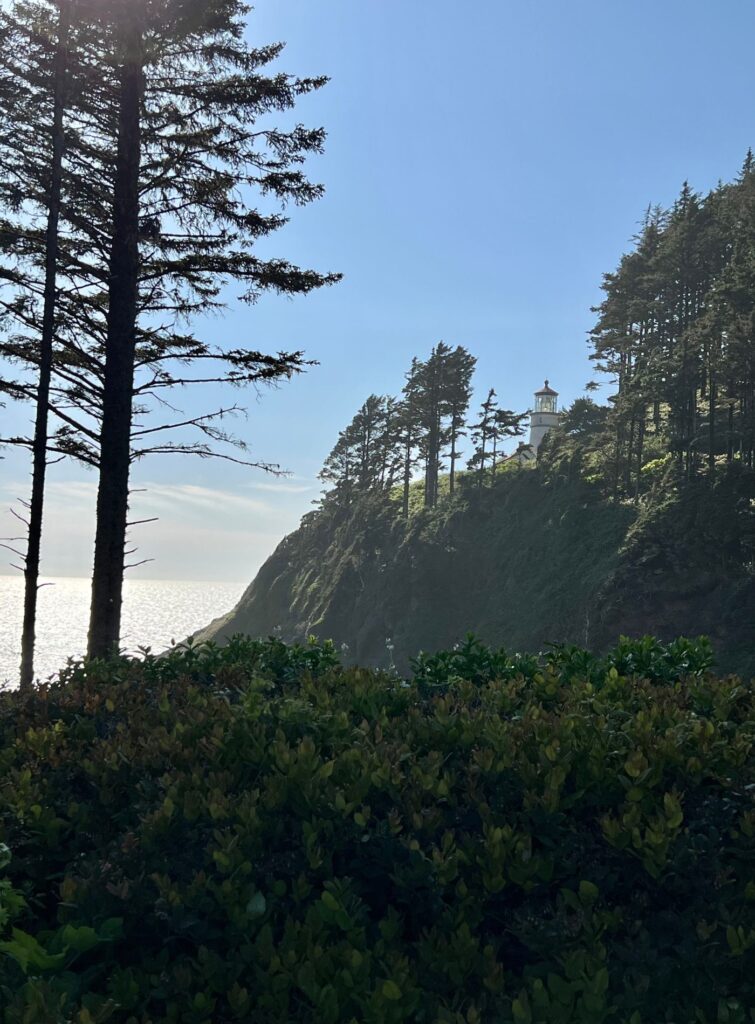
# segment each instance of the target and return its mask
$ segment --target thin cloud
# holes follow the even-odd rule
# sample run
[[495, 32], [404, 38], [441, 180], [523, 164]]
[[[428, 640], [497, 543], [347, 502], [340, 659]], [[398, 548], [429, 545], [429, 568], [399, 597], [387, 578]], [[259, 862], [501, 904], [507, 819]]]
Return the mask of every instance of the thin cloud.
[[303, 483], [299, 484], [284, 482], [276, 483], [255, 483], [247, 485], [250, 489], [281, 494], [291, 494], [293, 495], [307, 493], [317, 489], [315, 485], [310, 483]]
[[[85, 481], [50, 481], [45, 489], [48, 500], [62, 501], [68, 504], [88, 504], [96, 500], [96, 483]], [[29, 481], [15, 481], [0, 485], [0, 493], [7, 495], [10, 500], [28, 500]]]
[[48, 494], [54, 498], [72, 503], [92, 503], [96, 501], [97, 485], [95, 481], [55, 481], [48, 484]]
[[172, 509], [177, 512], [191, 508], [203, 511], [211, 510], [217, 514], [226, 511], [243, 511], [256, 514], [271, 514], [275, 509], [268, 503], [260, 500], [249, 498], [231, 491], [189, 484], [160, 484], [152, 482], [145, 482], [134, 489], [133, 503], [142, 506], [169, 504]]
[[[155, 559], [137, 570], [137, 575], [168, 579], [250, 579], [286, 533], [295, 529], [311, 486], [302, 478], [293, 482], [264, 481], [257, 489], [251, 491], [245, 481], [236, 489], [199, 484], [133, 480], [130, 520], [155, 520], [134, 525], [130, 536], [138, 551], [135, 559]], [[49, 480], [43, 541], [43, 569], [48, 576], [89, 576], [95, 529], [97, 480], [79, 479]], [[18, 525], [9, 512], [28, 491], [28, 483], [16, 472], [10, 480], [0, 483], [0, 535], [16, 536]], [[0, 576], [8, 571], [0, 554]]]

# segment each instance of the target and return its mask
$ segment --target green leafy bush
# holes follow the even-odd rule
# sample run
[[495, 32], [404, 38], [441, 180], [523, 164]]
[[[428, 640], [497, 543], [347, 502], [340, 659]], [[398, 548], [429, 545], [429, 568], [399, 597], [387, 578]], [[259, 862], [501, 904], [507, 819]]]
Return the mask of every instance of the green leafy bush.
[[496, 649], [486, 646], [472, 634], [468, 634], [463, 642], [457, 645], [451, 650], [429, 654], [422, 652], [410, 663], [414, 678], [421, 689], [446, 687], [459, 679], [481, 684], [494, 680], [511, 679], [520, 675], [530, 678], [538, 670], [540, 662], [537, 656], [516, 654], [510, 656], [504, 648]]
[[558, 1024], [744, 1024], [755, 1020], [755, 771], [755, 685], [709, 674], [704, 643], [624, 642], [605, 659], [561, 647], [538, 659], [487, 651], [470, 638], [458, 650], [416, 660], [416, 678], [339, 667], [332, 646], [313, 643], [299, 647], [236, 638], [226, 649], [200, 644], [157, 658], [68, 666], [59, 682], [0, 696], [0, 842], [12, 852], [0, 860], [0, 1019], [3, 1024], [229, 1024], [233, 1021], [393, 1024], [399, 1022]]

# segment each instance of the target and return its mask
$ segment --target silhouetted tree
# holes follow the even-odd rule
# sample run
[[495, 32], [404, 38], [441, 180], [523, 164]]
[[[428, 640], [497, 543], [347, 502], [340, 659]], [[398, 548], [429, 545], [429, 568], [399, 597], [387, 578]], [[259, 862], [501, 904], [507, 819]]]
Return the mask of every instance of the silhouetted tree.
[[[294, 295], [335, 281], [337, 276], [302, 270], [282, 260], [257, 258], [252, 245], [286, 222], [281, 213], [262, 213], [249, 204], [254, 190], [280, 202], [308, 203], [322, 194], [321, 186], [310, 183], [299, 165], [322, 146], [324, 132], [298, 126], [288, 131], [258, 124], [260, 116], [290, 109], [300, 95], [321, 87], [325, 80], [264, 74], [266, 67], [280, 52], [280, 45], [251, 50], [243, 40], [244, 5], [236, 0], [151, 2], [146, 0], [77, 0], [77, 17], [87, 21], [90, 44], [98, 48], [98, 60], [89, 66], [91, 89], [75, 110], [75, 143], [69, 144], [69, 164], [77, 170], [63, 199], [63, 214], [84, 244], [71, 252], [67, 273], [76, 262], [82, 300], [59, 316], [58, 330], [78, 339], [73, 371], [52, 365], [61, 381], [55, 413], [65, 418], [54, 444], [98, 466], [100, 477], [89, 651], [92, 656], [112, 653], [118, 642], [127, 521], [129, 467], [135, 457], [168, 450], [213, 455], [213, 442], [234, 440], [218, 422], [234, 408], [152, 424], [143, 420], [151, 408], [166, 408], [166, 391], [221, 380], [236, 386], [285, 378], [305, 365], [299, 352], [269, 356], [243, 346], [209, 345], [184, 327], [192, 316], [221, 306], [219, 291], [225, 282], [239, 282], [241, 297], [252, 303], [267, 288]], [[161, 433], [194, 425], [205, 435], [201, 442], [160, 441]], [[180, 367], [206, 363], [210, 372], [190, 373]], [[21, 386], [13, 396], [31, 395]]]
[[[65, 137], [63, 119], [67, 93], [71, 14], [71, 0], [61, 0], [51, 13], [44, 4], [34, 4], [24, 12], [36, 18], [37, 26], [29, 32], [16, 17], [15, 7], [0, 13], [0, 42], [5, 57], [0, 72], [0, 205], [7, 216], [0, 228], [3, 241], [2, 250], [12, 255], [1, 276], [12, 285], [24, 280], [17, 253], [25, 248], [39, 257], [42, 278], [37, 282], [41, 301], [34, 426], [32, 442], [32, 487], [27, 509], [26, 550], [15, 552], [22, 558], [25, 586], [21, 647], [20, 682], [23, 687], [33, 682], [36, 621], [46, 472], [48, 459], [49, 409], [55, 327], [60, 214]], [[26, 305], [20, 304], [14, 287], [15, 310], [23, 316]], [[45, 229], [36, 231], [36, 220], [42, 216]]]
[[471, 427], [471, 436], [475, 446], [473, 454], [468, 463], [468, 468], [476, 473], [478, 487], [482, 487], [485, 474], [485, 470], [491, 451], [495, 434], [495, 414], [497, 410], [497, 400], [495, 390], [491, 388], [481, 406], [479, 419]]
[[465, 431], [465, 417], [471, 394], [471, 379], [476, 361], [463, 347], [452, 348], [441, 341], [433, 350], [425, 362], [416, 361], [412, 370], [416, 395], [415, 403], [418, 413], [418, 448], [425, 465], [425, 506], [432, 507], [437, 503], [439, 477], [443, 464], [444, 452], [450, 447], [450, 474], [449, 485], [452, 493], [455, 485], [456, 466], [458, 458], [458, 441]]
[[528, 417], [527, 413], [518, 414], [510, 410], [503, 410], [495, 407], [492, 417], [491, 432], [493, 446], [491, 456], [491, 477], [495, 477], [498, 460], [500, 443], [523, 434], [525, 429], [523, 423]]
[[438, 485], [442, 454], [448, 439], [448, 431], [444, 421], [448, 410], [447, 396], [448, 382], [447, 364], [452, 350], [445, 343], [441, 342], [433, 348], [429, 359], [418, 364], [417, 373], [419, 421], [420, 430], [418, 439], [420, 452], [425, 464], [425, 479], [424, 498], [426, 507], [432, 507], [437, 503]]
[[460, 345], [451, 352], [446, 364], [447, 378], [447, 401], [450, 419], [449, 428], [450, 447], [449, 460], [449, 491], [452, 496], [455, 492], [456, 470], [457, 461], [462, 454], [458, 448], [458, 442], [466, 433], [466, 418], [472, 391], [472, 378], [476, 364], [476, 358]]
[[339, 503], [348, 505], [356, 493], [392, 489], [399, 469], [400, 453], [396, 444], [396, 404], [393, 399], [383, 396], [371, 395], [362, 405], [350, 423], [340, 434], [319, 475], [320, 479], [334, 488], [334, 492]]
[[405, 518], [409, 516], [409, 502], [412, 473], [419, 459], [418, 448], [421, 425], [421, 362], [415, 357], [407, 374], [396, 417], [397, 439], [401, 454], [402, 506], [402, 512]]
[[618, 392], [611, 398], [612, 458], [609, 486], [615, 496], [637, 496], [643, 487], [643, 464], [671, 452], [679, 474], [691, 475], [704, 469], [713, 477], [718, 460], [732, 461], [737, 450], [749, 465], [755, 451], [753, 407], [755, 333], [753, 329], [754, 294], [755, 176], [749, 152], [738, 180], [700, 197], [686, 183], [671, 210], [649, 209], [633, 250], [623, 257], [616, 271], [605, 276], [598, 322], [593, 332], [594, 359], [615, 381]]

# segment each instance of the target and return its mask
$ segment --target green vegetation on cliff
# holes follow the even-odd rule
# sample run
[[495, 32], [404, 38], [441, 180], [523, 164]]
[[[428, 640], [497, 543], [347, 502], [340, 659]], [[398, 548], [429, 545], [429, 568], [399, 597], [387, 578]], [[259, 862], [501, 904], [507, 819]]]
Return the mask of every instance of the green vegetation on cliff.
[[72, 665], [55, 684], [0, 695], [0, 1021], [4, 1024], [296, 1024], [494, 1024], [750, 1024], [755, 998], [754, 809], [755, 682], [711, 676], [706, 643], [625, 642], [601, 659], [575, 647], [513, 658], [468, 639], [457, 650], [417, 659], [412, 676], [340, 667], [334, 647], [236, 640], [226, 646], [176, 650], [165, 658]]
[[711, 635], [722, 668], [755, 672], [755, 506], [755, 476], [737, 464], [712, 481], [662, 482], [640, 502], [615, 501], [555, 457], [537, 468], [499, 474], [493, 485], [479, 489], [464, 478], [455, 495], [403, 519], [398, 504], [383, 496], [367, 495], [345, 507], [330, 503], [305, 517], [300, 528], [281, 543], [230, 615], [214, 623], [203, 635], [224, 639], [236, 633], [301, 640], [311, 633], [348, 645], [348, 657], [356, 663], [387, 667], [393, 658], [402, 669], [417, 649], [434, 650], [455, 644], [470, 630], [489, 643], [526, 651], [559, 641], [609, 647], [620, 634]]
[[[722, 668], [755, 673], [755, 163], [750, 153], [737, 180], [701, 198], [686, 185], [670, 211], [651, 210], [632, 250], [603, 281], [604, 298], [592, 336], [592, 359], [618, 389], [605, 406], [581, 396], [567, 409], [539, 445], [536, 470], [526, 445], [510, 459], [503, 455], [503, 443], [521, 432], [521, 414], [499, 409], [491, 388], [477, 423], [467, 419], [475, 360], [464, 348], [437, 344], [426, 361], [414, 359], [399, 398], [371, 396], [341, 433], [320, 477], [330, 486], [320, 505], [275, 551], [234, 611], [202, 634], [225, 638], [237, 632], [297, 639], [313, 632], [348, 645], [354, 661], [372, 665], [405, 664], [415, 649], [451, 646], [470, 629], [489, 642], [523, 650], [559, 641], [608, 647], [621, 634], [710, 634]], [[470, 448], [466, 475], [457, 473], [462, 444]]]

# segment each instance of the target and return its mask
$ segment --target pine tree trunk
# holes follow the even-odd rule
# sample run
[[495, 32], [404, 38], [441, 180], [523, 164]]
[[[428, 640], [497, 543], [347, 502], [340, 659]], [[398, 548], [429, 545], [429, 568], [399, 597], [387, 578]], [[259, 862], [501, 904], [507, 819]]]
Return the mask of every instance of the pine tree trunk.
[[128, 507], [133, 385], [139, 256], [138, 248], [139, 186], [141, 143], [142, 40], [138, 14], [134, 12], [128, 32], [127, 51], [120, 75], [119, 127], [114, 194], [113, 231], [110, 262], [109, 301], [103, 398], [100, 467], [88, 651], [90, 657], [109, 657], [117, 654], [119, 645]]
[[639, 433], [637, 445], [636, 464], [635, 498], [639, 497], [641, 491], [642, 475], [642, 465], [646, 428], [646, 410], [645, 414], [639, 423]]
[[436, 414], [436, 425], [435, 434], [434, 455], [432, 469], [432, 506], [437, 505], [439, 489], [440, 448], [441, 444], [441, 419], [439, 408]]
[[24, 564], [25, 592], [21, 647], [20, 684], [26, 687], [33, 682], [36, 623], [47, 455], [49, 427], [49, 396], [52, 370], [57, 290], [56, 284], [59, 242], [58, 234], [61, 202], [62, 165], [65, 140], [63, 121], [68, 64], [68, 41], [70, 29], [70, 2], [63, 2], [60, 8], [58, 35], [55, 58], [51, 162], [47, 210], [43, 311], [39, 355], [39, 372], [33, 448], [32, 486], [29, 507], [28, 540]]
[[613, 484], [612, 491], [614, 501], [618, 500], [619, 492], [619, 486], [621, 474], [621, 461], [623, 441], [623, 421], [617, 417], [615, 440], [615, 447], [613, 463]]
[[458, 423], [455, 409], [452, 417], [451, 432], [450, 470], [449, 481], [449, 492], [452, 497], [455, 491], [455, 466], [457, 457], [456, 452], [456, 446]]
[[715, 456], [716, 426], [715, 422], [716, 414], [716, 394], [717, 390], [715, 380], [711, 372], [709, 384], [709, 453], [708, 458], [709, 470], [712, 477], [715, 472]]
[[408, 518], [409, 512], [409, 499], [411, 476], [411, 441], [408, 437], [405, 448], [404, 470], [403, 477], [403, 494], [402, 511], [404, 518]]
[[631, 494], [631, 477], [634, 454], [636, 422], [636, 415], [633, 410], [630, 421], [629, 436], [628, 435], [626, 458], [624, 470], [624, 488], [627, 495]]
[[425, 507], [435, 507], [437, 494], [438, 462], [439, 432], [438, 430], [436, 405], [434, 401], [431, 410], [431, 425], [428, 437], [428, 450], [425, 475]]

